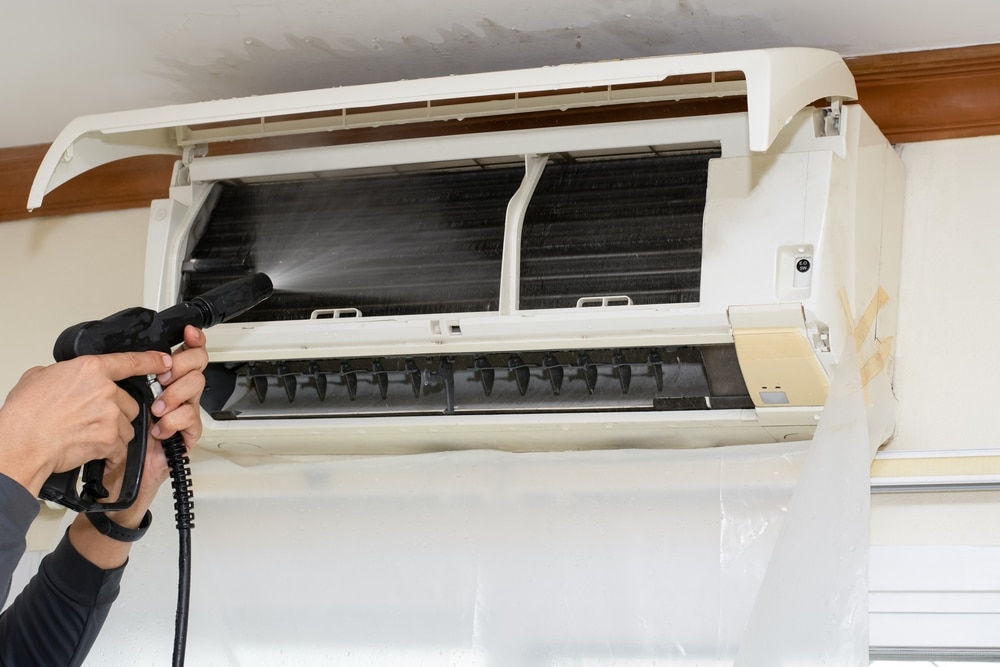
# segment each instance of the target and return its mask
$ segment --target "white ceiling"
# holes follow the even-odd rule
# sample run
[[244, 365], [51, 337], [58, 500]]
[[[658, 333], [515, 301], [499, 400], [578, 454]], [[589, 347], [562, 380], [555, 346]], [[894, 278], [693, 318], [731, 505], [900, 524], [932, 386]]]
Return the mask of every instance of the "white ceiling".
[[0, 9], [0, 87], [4, 99], [0, 109], [0, 147], [50, 142], [68, 121], [85, 114], [258, 94], [448, 74], [640, 56], [797, 45], [829, 48], [847, 56], [1000, 42], [1000, 0], [841, 0], [837, 3], [802, 0], [261, 0], [246, 2], [228, 0], [4, 0]]

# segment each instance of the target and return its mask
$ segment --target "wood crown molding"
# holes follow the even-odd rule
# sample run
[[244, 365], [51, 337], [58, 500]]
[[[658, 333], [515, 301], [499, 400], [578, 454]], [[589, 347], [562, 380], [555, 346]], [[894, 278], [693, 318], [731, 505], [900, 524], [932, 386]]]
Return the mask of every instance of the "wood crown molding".
[[866, 56], [845, 59], [857, 82], [859, 101], [890, 141], [898, 143], [982, 136], [1000, 134], [1000, 44], [992, 44], [939, 50]]
[[[891, 142], [897, 143], [993, 135], [1000, 134], [1000, 44], [845, 58], [857, 82], [860, 103]], [[31, 182], [48, 146], [35, 145], [0, 149], [0, 222], [33, 217], [93, 212], [148, 206], [151, 200], [166, 197], [174, 156], [136, 157], [105, 165], [76, 178], [47, 195], [44, 209], [28, 214], [25, 207]], [[720, 100], [716, 109], [710, 100], [699, 103], [698, 113], [731, 111], [731, 101]], [[638, 114], [649, 116], [651, 109], [637, 109]]]

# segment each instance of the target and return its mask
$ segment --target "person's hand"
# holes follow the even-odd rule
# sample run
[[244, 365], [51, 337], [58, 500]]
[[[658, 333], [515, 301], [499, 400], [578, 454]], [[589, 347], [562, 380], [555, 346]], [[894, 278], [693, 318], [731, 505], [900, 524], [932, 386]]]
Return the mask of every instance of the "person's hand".
[[[204, 333], [195, 327], [187, 326], [184, 333], [184, 344], [174, 352], [172, 369], [157, 378], [165, 391], [153, 402], [152, 415], [159, 420], [153, 425], [146, 444], [147, 449], [139, 493], [133, 506], [116, 514], [111, 518], [122, 525], [133, 523], [137, 525], [154, 498], [159, 487], [170, 475], [161, 441], [178, 432], [183, 436], [186, 448], [190, 449], [202, 434], [202, 427], [199, 404], [205, 384], [203, 372], [208, 362], [208, 356], [205, 346], [206, 341]], [[119, 479], [110, 476], [108, 483], [115, 486], [110, 497], [115, 498]]]
[[[204, 335], [198, 328], [187, 326], [184, 333], [184, 344], [174, 352], [170, 370], [158, 376], [163, 392], [154, 403], [151, 410], [158, 421], [151, 429], [146, 441], [146, 453], [139, 492], [133, 504], [127, 509], [108, 513], [108, 518], [119, 526], [134, 529], [140, 525], [159, 488], [170, 475], [161, 441], [176, 433], [181, 433], [187, 448], [191, 447], [202, 433], [199, 405], [205, 382], [202, 372], [208, 361]], [[69, 539], [76, 550], [93, 564], [104, 569], [116, 568], [126, 562], [131, 547], [129, 543], [117, 541], [98, 533], [87, 518], [78, 515], [69, 529]], [[122, 465], [113, 468], [109, 466], [103, 479], [112, 499], [118, 497], [122, 475]]]
[[19, 482], [36, 497], [49, 474], [76, 468], [91, 460], [105, 459], [112, 470], [122, 464], [128, 443], [134, 438], [131, 422], [138, 414], [138, 404], [114, 382], [131, 377], [149, 375], [174, 376], [174, 360], [167, 354], [152, 352], [132, 352], [82, 357], [28, 370], [10, 392], [0, 412], [0, 471]]

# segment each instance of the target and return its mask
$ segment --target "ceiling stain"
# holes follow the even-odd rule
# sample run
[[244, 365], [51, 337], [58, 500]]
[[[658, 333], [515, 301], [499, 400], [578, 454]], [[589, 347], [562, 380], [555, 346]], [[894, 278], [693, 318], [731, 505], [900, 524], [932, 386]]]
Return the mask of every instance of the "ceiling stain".
[[[920, 17], [899, 30], [900, 17], [913, 14], [910, 0], [846, 0], [820, 11], [814, 3], [778, 0], [476, 0], [462, 3], [446, 0], [176, 0], [169, 3], [96, 0], [73, 2], [43, 1], [0, 2], [0, 44], [7, 67], [0, 68], [0, 86], [5, 92], [0, 145], [15, 146], [51, 141], [66, 124], [78, 116], [181, 103], [361, 83], [640, 56], [784, 46], [806, 46], [830, 49], [847, 56], [900, 52], [995, 43], [1000, 11], [998, 0], [957, 0], [920, 3]], [[53, 20], [53, 6], [58, 5], [58, 21]]]
[[651, 0], [641, 12], [629, 2], [630, 11], [622, 12], [621, 3], [610, 0], [587, 21], [539, 31], [502, 24], [485, 15], [473, 25], [455, 24], [435, 29], [436, 39], [414, 34], [360, 36], [353, 38], [316, 34], [300, 35], [285, 33], [278, 36], [250, 35], [226, 49], [220, 49], [218, 57], [210, 63], [194, 63], [174, 58], [157, 58], [162, 70], [148, 73], [171, 81], [188, 101], [196, 101], [468, 73], [658, 55], [757, 48], [790, 45], [790, 40], [772, 31], [761, 19], [748, 16], [715, 16], [686, 0], [674, 1]]

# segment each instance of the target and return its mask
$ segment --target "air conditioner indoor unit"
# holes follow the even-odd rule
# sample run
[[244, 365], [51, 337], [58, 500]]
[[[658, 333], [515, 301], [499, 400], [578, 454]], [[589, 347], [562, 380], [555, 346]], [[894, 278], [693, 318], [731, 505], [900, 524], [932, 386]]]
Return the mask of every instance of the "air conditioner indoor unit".
[[28, 207], [40, 206], [44, 194], [83, 171], [122, 157], [152, 153], [178, 154], [168, 198], [151, 203], [144, 305], [159, 310], [238, 276], [265, 271], [275, 283], [275, 295], [239, 319], [212, 329], [202, 445], [231, 452], [287, 454], [392, 453], [490, 447], [516, 451], [641, 447], [701, 447], [810, 438], [822, 413], [831, 375], [846, 344], [876, 344], [894, 335], [904, 178], [897, 154], [858, 104], [852, 75], [838, 54], [812, 49], [784, 49], [658, 57], [384, 83], [216, 101], [85, 117], [72, 122], [55, 141], [36, 178]]

